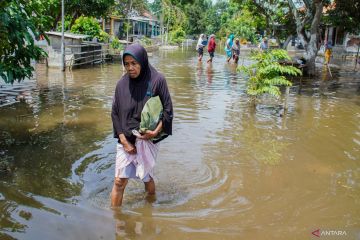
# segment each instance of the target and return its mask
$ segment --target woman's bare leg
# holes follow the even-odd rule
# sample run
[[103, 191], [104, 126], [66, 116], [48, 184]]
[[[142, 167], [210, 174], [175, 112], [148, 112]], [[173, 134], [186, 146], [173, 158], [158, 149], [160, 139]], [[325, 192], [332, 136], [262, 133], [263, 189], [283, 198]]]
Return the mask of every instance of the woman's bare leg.
[[150, 177], [150, 181], [148, 182], [143, 183], [145, 184], [145, 191], [150, 195], [154, 195], [155, 193], [155, 183], [152, 177]]
[[114, 207], [118, 207], [122, 205], [122, 201], [125, 188], [128, 182], [128, 179], [126, 178], [121, 178], [115, 177], [114, 183], [111, 194], [111, 206]]

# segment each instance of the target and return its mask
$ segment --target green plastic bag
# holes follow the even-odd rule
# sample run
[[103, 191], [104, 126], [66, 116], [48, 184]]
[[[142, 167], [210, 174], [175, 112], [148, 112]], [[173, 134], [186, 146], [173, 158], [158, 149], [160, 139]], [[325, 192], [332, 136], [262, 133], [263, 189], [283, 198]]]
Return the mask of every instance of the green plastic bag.
[[[162, 103], [158, 95], [157, 97], [152, 97], [146, 102], [144, 107], [141, 113], [141, 119], [139, 132], [144, 134], [146, 130], [155, 130], [162, 116], [163, 112], [163, 108]], [[165, 133], [161, 130], [159, 134], [155, 137], [150, 140], [155, 140], [155, 141], [162, 138], [162, 137], [166, 135], [166, 133]]]

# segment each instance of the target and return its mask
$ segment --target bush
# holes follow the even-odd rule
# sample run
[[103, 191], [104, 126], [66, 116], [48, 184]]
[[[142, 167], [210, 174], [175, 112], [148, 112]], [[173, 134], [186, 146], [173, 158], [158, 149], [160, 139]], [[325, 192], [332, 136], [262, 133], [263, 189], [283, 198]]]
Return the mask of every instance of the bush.
[[117, 37], [115, 37], [111, 43], [111, 48], [118, 50], [122, 50], [124, 49], [123, 45], [122, 45]]
[[73, 33], [89, 35], [91, 39], [92, 38], [96, 38], [101, 42], [108, 42], [109, 40], [109, 34], [108, 34], [101, 29], [100, 25], [96, 19], [92, 17], [87, 17], [81, 16], [76, 20], [74, 25], [71, 28], [71, 32]]
[[102, 30], [100, 30], [100, 34], [99, 34], [98, 38], [100, 42], [107, 42], [105, 43], [109, 42], [110, 36], [109, 34]]
[[247, 67], [241, 66], [238, 70], [245, 72], [249, 77], [247, 88], [247, 94], [255, 98], [261, 95], [266, 93], [271, 95], [275, 97], [281, 96], [279, 86], [290, 86], [293, 84], [284, 76], [295, 76], [303, 74], [300, 70], [293, 66], [281, 65], [281, 61], [287, 60], [291, 60], [291, 59], [285, 50], [279, 49], [264, 52], [258, 51], [253, 51], [251, 54], [251, 58], [257, 62]]
[[100, 25], [95, 18], [91, 17], [86, 17], [82, 16], [77, 19], [76, 20], [74, 25], [72, 26], [71, 31], [73, 33], [83, 34], [88, 35], [93, 38], [99, 36], [101, 30]]
[[144, 37], [140, 40], [142, 45], [148, 46], [152, 45], [152, 43], [151, 39], [147, 37]]
[[172, 44], [178, 44], [182, 43], [185, 39], [186, 35], [185, 31], [180, 27], [176, 28], [178, 29], [173, 30], [169, 33], [170, 37], [170, 41], [168, 41]]

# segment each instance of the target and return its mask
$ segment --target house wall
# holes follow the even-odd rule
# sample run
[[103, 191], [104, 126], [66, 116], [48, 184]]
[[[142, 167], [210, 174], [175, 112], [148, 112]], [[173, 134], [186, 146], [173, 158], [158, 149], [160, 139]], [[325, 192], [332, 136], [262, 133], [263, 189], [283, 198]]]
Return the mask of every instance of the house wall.
[[[61, 36], [48, 35], [49, 38], [51, 47], [55, 50], [60, 50], [61, 48]], [[64, 41], [65, 45], [77, 45], [81, 44], [82, 40], [83, 39], [76, 39], [65, 37], [64, 36]]]

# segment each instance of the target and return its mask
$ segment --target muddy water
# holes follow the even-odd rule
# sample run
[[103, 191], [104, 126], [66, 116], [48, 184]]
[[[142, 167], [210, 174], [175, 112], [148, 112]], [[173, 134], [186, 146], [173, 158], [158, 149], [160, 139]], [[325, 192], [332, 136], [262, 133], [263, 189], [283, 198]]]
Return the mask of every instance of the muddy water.
[[[11, 174], [0, 174], [0, 238], [35, 239], [267, 239], [308, 239], [314, 236], [310, 233], [317, 229], [339, 231], [347, 236], [326, 236], [330, 239], [360, 239], [360, 72], [349, 72], [346, 64], [332, 71], [333, 79], [323, 68], [319, 79], [302, 78], [301, 85], [292, 87], [289, 99], [289, 111], [284, 115], [280, 101], [263, 98], [254, 110], [245, 93], [245, 81], [232, 64], [225, 64], [224, 56], [216, 56], [213, 65], [198, 64], [193, 51], [156, 52], [149, 61], [166, 76], [173, 100], [175, 115], [173, 136], [163, 141], [155, 170], [157, 191], [156, 200], [146, 200], [142, 182], [131, 181], [126, 190], [122, 210], [111, 210], [109, 199], [114, 173], [115, 141], [112, 137], [112, 126], [110, 117], [111, 99], [116, 82], [123, 72], [117, 63], [63, 73], [38, 65], [33, 83], [34, 89], [19, 102], [0, 108], [0, 158], [8, 161]], [[246, 57], [240, 62], [249, 63]]]

